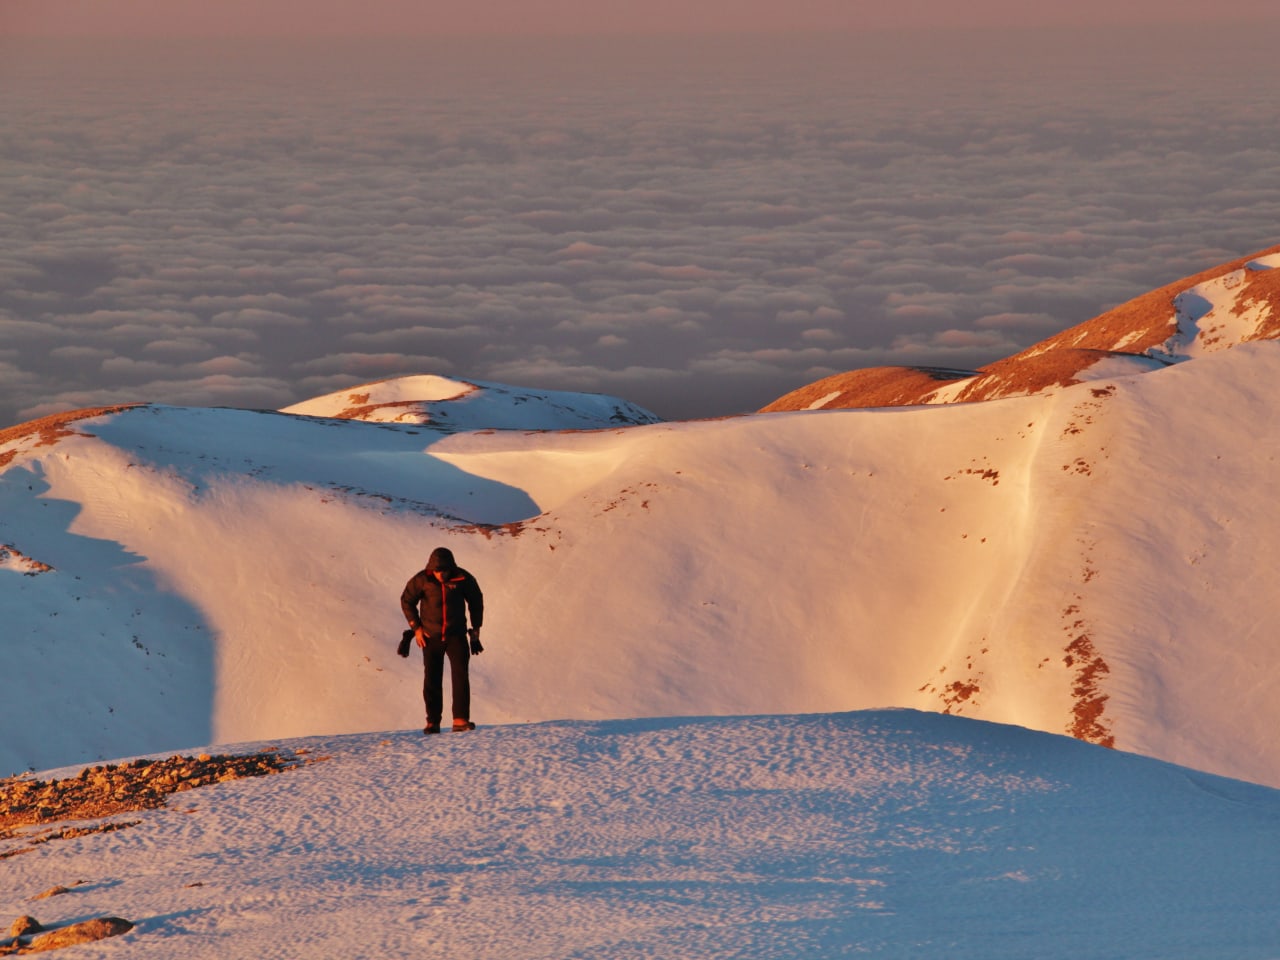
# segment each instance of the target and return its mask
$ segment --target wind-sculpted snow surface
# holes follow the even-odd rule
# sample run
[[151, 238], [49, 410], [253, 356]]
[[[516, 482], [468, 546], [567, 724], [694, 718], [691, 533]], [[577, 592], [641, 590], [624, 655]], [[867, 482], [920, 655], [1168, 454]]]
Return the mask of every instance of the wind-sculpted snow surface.
[[[132, 828], [46, 843], [5, 861], [0, 908], [13, 917], [34, 912], [46, 926], [97, 914], [125, 917], [136, 926], [110, 949], [140, 958], [181, 956], [190, 960], [284, 957], [636, 958], [950, 957], [977, 960], [1102, 960], [1138, 957], [1261, 959], [1275, 955], [1274, 892], [1280, 885], [1280, 796], [1277, 792], [1022, 729], [906, 710], [841, 715], [550, 723], [423, 739], [417, 732], [316, 738], [281, 745], [327, 758], [287, 775], [204, 786], [161, 809], [130, 813]], [[28, 899], [58, 884], [69, 892], [34, 904]]]
[[10, 459], [0, 472], [0, 601], [7, 615], [2, 649], [14, 683], [0, 702], [0, 772], [220, 743], [422, 726], [419, 665], [393, 655], [403, 625], [398, 594], [435, 546], [450, 546], [487, 593], [486, 653], [473, 663], [474, 713], [480, 723], [682, 715], [826, 712], [891, 705], [943, 711], [1065, 734], [1244, 779], [1280, 785], [1276, 662], [1267, 625], [1280, 618], [1280, 596], [1270, 585], [1280, 561], [1280, 511], [1274, 497], [1280, 346], [1262, 341], [1207, 355], [1148, 376], [1089, 381], [1051, 393], [987, 404], [790, 414], [566, 432], [476, 430], [448, 435], [424, 427], [239, 411], [146, 406], [85, 418], [47, 443], [27, 433], [0, 448]]

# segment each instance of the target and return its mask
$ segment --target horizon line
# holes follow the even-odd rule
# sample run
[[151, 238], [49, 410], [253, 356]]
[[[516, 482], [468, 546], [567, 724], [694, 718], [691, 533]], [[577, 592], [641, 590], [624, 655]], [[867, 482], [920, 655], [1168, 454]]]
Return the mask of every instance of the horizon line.
[[[789, 29], [739, 27], [732, 29], [693, 26], [667, 29], [636, 30], [600, 28], [530, 30], [456, 30], [436, 31], [381, 29], [329, 29], [303, 33], [278, 29], [252, 32], [237, 30], [130, 32], [125, 30], [63, 31], [35, 28], [11, 28], [0, 32], [0, 47], [7, 41], [27, 40], [140, 41], [163, 40], [313, 41], [322, 40], [394, 40], [401, 41], [446, 40], [509, 41], [537, 39], [598, 39], [665, 40], [684, 38], [765, 39], [794, 38], [847, 39], [893, 35], [998, 34], [1041, 34], [1060, 31], [1096, 32], [1100, 27], [1110, 30], [1141, 30], [1145, 32], [1188, 28], [1215, 29], [1238, 34], [1240, 25], [1223, 23], [1220, 18], [1176, 17], [1156, 23], [1139, 18], [1111, 20], [1101, 24], [1069, 19], [1037, 23], [909, 23], [862, 26], [808, 26]], [[1280, 27], [1280, 9], [1272, 16], [1250, 17], [1250, 27]]]

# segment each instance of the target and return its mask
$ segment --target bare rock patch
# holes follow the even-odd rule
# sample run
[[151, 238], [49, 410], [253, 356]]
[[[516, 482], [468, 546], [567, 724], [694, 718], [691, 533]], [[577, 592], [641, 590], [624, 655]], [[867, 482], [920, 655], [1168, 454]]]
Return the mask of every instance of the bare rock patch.
[[[55, 840], [127, 828], [141, 821], [110, 821], [89, 826], [52, 826], [62, 822], [100, 820], [129, 812], [163, 807], [169, 795], [220, 782], [273, 774], [325, 758], [311, 758], [272, 749], [249, 755], [189, 756], [177, 755], [158, 760], [146, 759], [83, 768], [76, 777], [44, 781], [25, 775], [0, 780], [0, 859], [30, 851], [32, 846]], [[51, 824], [46, 830], [29, 830], [42, 824]], [[6, 847], [4, 841], [20, 841]]]

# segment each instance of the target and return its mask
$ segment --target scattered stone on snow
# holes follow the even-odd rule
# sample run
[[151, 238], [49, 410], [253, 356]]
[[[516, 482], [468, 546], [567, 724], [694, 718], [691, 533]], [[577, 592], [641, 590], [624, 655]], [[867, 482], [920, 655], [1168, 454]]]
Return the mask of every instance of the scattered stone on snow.
[[30, 898], [31, 901], [38, 901], [65, 894], [70, 893], [70, 889], [61, 885], [57, 885], [42, 892]]
[[230, 780], [267, 775], [325, 759], [321, 757], [304, 759], [272, 749], [253, 754], [190, 757], [177, 755], [158, 760], [138, 759], [129, 762], [86, 767], [76, 776], [60, 780], [41, 781], [26, 775], [0, 779], [0, 841], [21, 840], [23, 844], [0, 850], [0, 859], [30, 851], [31, 847], [48, 841], [128, 828], [142, 821], [113, 821], [86, 827], [51, 827], [35, 833], [25, 832], [25, 827], [68, 820], [97, 820], [127, 812], [163, 807], [169, 794]]
[[26, 948], [22, 949], [20, 953], [34, 953], [57, 949], [77, 944], [92, 942], [124, 934], [133, 929], [135, 924], [118, 917], [102, 917], [68, 925], [36, 936]]
[[44, 928], [35, 918], [29, 915], [24, 915], [13, 922], [10, 927], [9, 934], [11, 938], [16, 938], [36, 933], [42, 932]]

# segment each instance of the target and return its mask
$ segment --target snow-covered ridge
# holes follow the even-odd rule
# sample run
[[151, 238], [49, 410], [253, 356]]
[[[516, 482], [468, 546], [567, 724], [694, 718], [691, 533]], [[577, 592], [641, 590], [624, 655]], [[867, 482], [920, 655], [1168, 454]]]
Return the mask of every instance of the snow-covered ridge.
[[704, 714], [827, 712], [891, 705], [949, 712], [1076, 736], [1219, 773], [1280, 785], [1279, 707], [1260, 678], [1274, 658], [1263, 625], [1280, 615], [1268, 572], [1280, 562], [1280, 520], [1270, 508], [1279, 445], [1257, 427], [1280, 420], [1280, 349], [1264, 341], [1173, 366], [1159, 376], [1097, 380], [1003, 403], [791, 414], [578, 431], [465, 431], [238, 410], [144, 406], [87, 416], [50, 433], [19, 431], [0, 447], [0, 541], [51, 570], [34, 577], [0, 566], [6, 666], [25, 680], [0, 701], [0, 771], [209, 744], [421, 726], [420, 668], [395, 656], [401, 588], [435, 546], [449, 545], [487, 592], [486, 653], [475, 664], [475, 718], [483, 723]]
[[1162, 287], [1051, 337], [1015, 355], [973, 371], [938, 371], [931, 368], [887, 367], [852, 371], [828, 377], [789, 393], [765, 407], [763, 412], [966, 402], [1030, 395], [1085, 381], [1139, 374], [1250, 342], [1280, 338], [1280, 271], [1280, 246], [1236, 260]]
[[548, 430], [588, 429], [659, 422], [659, 417], [627, 401], [605, 395], [525, 389], [482, 381], [457, 380], [424, 375], [389, 379], [361, 385], [284, 408], [282, 412], [299, 415], [427, 426], [444, 433], [484, 429]]

